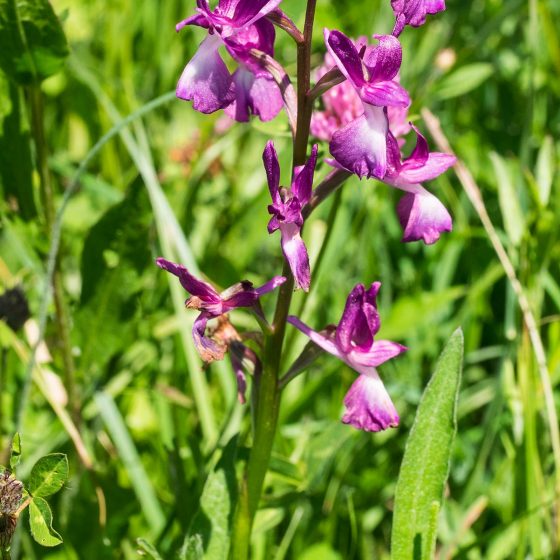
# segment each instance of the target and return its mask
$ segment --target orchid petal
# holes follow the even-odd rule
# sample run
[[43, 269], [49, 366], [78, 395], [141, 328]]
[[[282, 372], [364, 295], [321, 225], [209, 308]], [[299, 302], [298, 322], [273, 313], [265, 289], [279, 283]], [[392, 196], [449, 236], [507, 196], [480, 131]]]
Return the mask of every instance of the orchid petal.
[[367, 352], [357, 350], [353, 350], [348, 357], [348, 363], [353, 364], [357, 367], [363, 366], [372, 367], [376, 367], [406, 351], [406, 347], [397, 343], [386, 340], [382, 340], [378, 341], [375, 341]]
[[281, 201], [279, 192], [280, 180], [280, 168], [277, 154], [272, 141], [268, 141], [263, 154], [263, 161], [267, 177], [269, 189], [273, 203], [280, 205]]
[[382, 179], [386, 173], [387, 165], [386, 137], [388, 128], [387, 117], [381, 107], [366, 106], [364, 114], [333, 134], [330, 144], [330, 152], [342, 167], [362, 177]]
[[260, 287], [256, 288], [255, 287], [255, 291], [258, 297], [259, 297], [275, 289], [286, 282], [286, 278], [282, 276], [274, 276], [271, 280]]
[[336, 343], [339, 349], [347, 355], [352, 349], [352, 343], [355, 329], [361, 313], [361, 308], [365, 292], [365, 288], [363, 284], [357, 284], [350, 293], [347, 299], [343, 313], [336, 330]]
[[363, 102], [379, 107], [390, 106], [405, 108], [409, 106], [411, 101], [408, 93], [401, 85], [394, 81], [377, 81], [379, 82], [365, 84], [359, 91], [360, 96]]
[[426, 244], [433, 244], [439, 239], [441, 232], [450, 232], [452, 229], [452, 219], [448, 212], [441, 202], [433, 195], [419, 185], [414, 185], [399, 201], [397, 209], [399, 220], [404, 231], [402, 240], [406, 242], [420, 240], [422, 239]]
[[311, 154], [305, 165], [298, 169], [292, 186], [292, 193], [298, 200], [302, 208], [309, 200], [311, 196], [314, 173], [317, 161], [318, 145], [315, 144], [312, 149]]
[[235, 27], [240, 28], [250, 25], [259, 19], [265, 16], [276, 8], [281, 2], [281, 0], [239, 0], [235, 9], [233, 19]]
[[208, 19], [202, 14], [198, 13], [183, 20], [176, 25], [176, 31], [178, 32], [186, 26], [191, 25], [202, 27], [208, 29], [209, 27]]
[[258, 116], [262, 122], [271, 120], [279, 113], [282, 108], [283, 104], [281, 93], [276, 83], [270, 78], [256, 76], [250, 71], [241, 67], [234, 72], [233, 81], [235, 85], [235, 99], [232, 104], [225, 108], [225, 113], [233, 119], [239, 122], [248, 122], [251, 114]]
[[375, 370], [367, 374], [359, 375], [348, 391], [344, 399], [346, 410], [342, 420], [345, 424], [349, 424], [358, 429], [373, 432], [381, 431], [391, 427], [396, 427], [400, 421], [396, 410], [383, 384]]
[[344, 359], [336, 344], [329, 338], [311, 329], [296, 317], [294, 316], [288, 316], [287, 321], [310, 338], [310, 340], [325, 351], [342, 360]]
[[280, 225], [282, 251], [289, 265], [294, 277], [296, 289], [301, 288], [307, 292], [310, 285], [310, 270], [308, 253], [300, 234], [301, 227], [294, 223], [284, 223]]
[[402, 62], [402, 48], [398, 39], [391, 35], [373, 35], [380, 43], [372, 49], [366, 51], [367, 55], [364, 58], [364, 62], [370, 73], [368, 82], [387, 81], [393, 80], [398, 73]]
[[195, 346], [202, 359], [206, 362], [211, 362], [215, 360], [222, 360], [227, 349], [225, 345], [220, 344], [210, 338], [205, 336], [205, 332], [207, 323], [213, 317], [210, 313], [203, 311], [196, 319], [193, 326], [192, 334]]
[[207, 303], [216, 304], [220, 302], [220, 298], [217, 292], [210, 284], [198, 279], [189, 272], [187, 268], [182, 265], [177, 264], [160, 257], [156, 259], [157, 266], [178, 277], [183, 288], [192, 295]]
[[410, 163], [410, 159], [405, 161], [399, 173], [399, 183], [415, 184], [431, 180], [439, 176], [456, 163], [456, 158], [454, 155], [436, 152], [431, 152], [422, 167], [413, 167]]
[[353, 85], [358, 88], [362, 86], [365, 82], [361, 58], [353, 42], [345, 35], [339, 31], [325, 29], [324, 34], [326, 47], [340, 70]]
[[179, 80], [176, 91], [177, 97], [186, 100], [192, 100], [194, 109], [203, 113], [211, 113], [223, 108], [233, 101], [234, 95], [231, 88], [232, 78], [218, 51], [220, 44], [220, 38], [216, 35], [209, 35], [201, 44], [198, 50], [185, 68]]

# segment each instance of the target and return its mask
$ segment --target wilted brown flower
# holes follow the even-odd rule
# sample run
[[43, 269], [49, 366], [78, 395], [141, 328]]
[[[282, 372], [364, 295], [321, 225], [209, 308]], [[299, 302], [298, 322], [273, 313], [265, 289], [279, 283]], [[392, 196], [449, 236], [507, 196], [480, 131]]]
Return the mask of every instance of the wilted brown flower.
[[3, 548], [9, 545], [16, 527], [17, 521], [17, 517], [16, 513], [22, 500], [23, 490], [23, 485], [10, 471], [6, 470], [0, 473], [0, 546]]

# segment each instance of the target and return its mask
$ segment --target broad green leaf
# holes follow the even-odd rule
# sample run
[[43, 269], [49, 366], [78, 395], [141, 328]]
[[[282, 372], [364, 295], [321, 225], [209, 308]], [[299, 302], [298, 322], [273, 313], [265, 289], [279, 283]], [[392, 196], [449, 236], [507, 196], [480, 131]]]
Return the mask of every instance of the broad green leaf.
[[27, 220], [36, 216], [36, 208], [34, 200], [32, 178], [32, 160], [29, 128], [25, 121], [22, 99], [22, 92], [0, 69], [0, 191], [13, 209], [13, 206], [23, 218]]
[[449, 99], [463, 95], [477, 88], [493, 74], [494, 70], [493, 65], [486, 63], [475, 63], [463, 66], [442, 79], [437, 89], [436, 94], [439, 99]]
[[18, 464], [20, 460], [21, 456], [21, 442], [20, 433], [16, 432], [12, 440], [11, 448], [10, 463], [10, 468], [13, 470]]
[[452, 336], [441, 355], [433, 375], [424, 392], [407, 442], [396, 489], [392, 536], [392, 560], [427, 560], [432, 558], [436, 535], [434, 518], [441, 506], [444, 485], [448, 475], [452, 442], [456, 431], [456, 415], [457, 401], [461, 378], [463, 353], [463, 334], [459, 328]]
[[515, 188], [507, 165], [503, 158], [493, 151], [490, 155], [490, 157], [494, 170], [496, 176], [500, 207], [506, 232], [513, 245], [517, 246], [520, 242], [524, 232], [525, 226], [525, 219], [519, 202], [519, 198]]
[[236, 438], [232, 438], [223, 450], [222, 455], [214, 470], [207, 478], [200, 500], [200, 508], [192, 522], [186, 543], [185, 554], [186, 559], [197, 558], [198, 538], [202, 539], [202, 547], [204, 551], [204, 560], [221, 560], [228, 557], [233, 513], [236, 501], [237, 487], [235, 468], [236, 444]]
[[63, 542], [61, 537], [52, 527], [52, 512], [48, 503], [42, 497], [38, 497], [32, 499], [29, 505], [29, 518], [31, 533], [36, 542], [45, 547], [51, 547], [59, 545]]
[[68, 54], [67, 41], [59, 21], [48, 0], [0, 0], [0, 68], [12, 79], [20, 85], [27, 85], [44, 80], [61, 69]]
[[556, 163], [554, 142], [551, 136], [546, 136], [539, 151], [536, 167], [536, 178], [540, 200], [543, 205], [547, 206], [550, 196], [551, 188], [554, 177]]
[[45, 456], [38, 460], [32, 468], [27, 488], [30, 494], [34, 497], [42, 497], [51, 495], [57, 492], [64, 484], [68, 477], [69, 468], [66, 455], [59, 453], [54, 453]]

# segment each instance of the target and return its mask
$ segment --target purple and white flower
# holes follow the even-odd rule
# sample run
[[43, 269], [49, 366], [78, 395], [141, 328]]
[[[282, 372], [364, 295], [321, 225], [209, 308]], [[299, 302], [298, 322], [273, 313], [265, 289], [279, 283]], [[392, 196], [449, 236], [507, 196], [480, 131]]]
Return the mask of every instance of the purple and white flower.
[[171, 262], [162, 258], [158, 258], [155, 263], [161, 268], [178, 277], [181, 284], [185, 290], [192, 295], [184, 302], [187, 308], [200, 310], [200, 314], [195, 320], [192, 333], [196, 348], [202, 359], [207, 362], [222, 359], [228, 347], [205, 335], [208, 321], [240, 307], [254, 307], [258, 313], [258, 301], [261, 296], [273, 290], [285, 282], [286, 278], [277, 276], [259, 288], [254, 288], [251, 282], [245, 281], [238, 283], [219, 293], [209, 284], [193, 276], [185, 266]]
[[270, 234], [280, 229], [282, 251], [289, 265], [295, 280], [295, 287], [308, 291], [310, 284], [310, 272], [309, 259], [306, 247], [301, 237], [301, 230], [303, 223], [302, 209], [311, 197], [314, 172], [317, 160], [317, 145], [313, 146], [311, 154], [304, 166], [299, 166], [295, 169], [292, 183], [289, 189], [280, 187], [280, 169], [277, 155], [273, 142], [269, 140], [263, 153], [263, 161], [267, 176], [268, 184], [272, 200], [272, 204], [268, 206], [268, 211], [272, 216], [268, 225], [268, 230]]
[[388, 127], [387, 107], [407, 108], [410, 104], [409, 94], [396, 80], [402, 58], [402, 50], [398, 39], [390, 35], [376, 35], [379, 45], [372, 47], [362, 46], [359, 53], [353, 42], [340, 31], [330, 31], [326, 29], [324, 33], [326, 46], [336, 65], [353, 87], [358, 95], [362, 104], [363, 111], [361, 115], [333, 134], [330, 144], [330, 152], [341, 166], [362, 177], [382, 179], [386, 173], [387, 165], [386, 139]]
[[[320, 140], [330, 141], [334, 132], [353, 121], [363, 114], [363, 104], [355, 88], [347, 79], [343, 82], [328, 89], [321, 97], [323, 108], [313, 112], [311, 123], [311, 133]], [[411, 131], [408, 116], [408, 107], [388, 106], [387, 113], [389, 128], [400, 143], [405, 142], [399, 138]], [[315, 72], [315, 78], [317, 82], [336, 65], [331, 53], [326, 52], [323, 64]], [[359, 52], [368, 47], [367, 38], [362, 36], [355, 41], [356, 48]], [[400, 82], [398, 73], [393, 80]]]
[[[273, 24], [264, 17], [277, 7], [281, 0], [220, 0], [215, 10], [211, 11], [207, 0], [197, 0], [197, 14], [182, 21], [176, 27], [177, 31], [188, 25], [195, 25], [207, 29], [209, 34], [200, 45], [194, 56], [184, 69], [177, 86], [177, 97], [187, 100], [192, 100], [194, 109], [204, 113], [210, 113], [227, 108], [228, 115], [242, 122], [248, 121], [250, 113], [256, 115], [264, 121], [274, 118], [282, 108], [282, 97], [279, 89], [269, 73], [253, 61], [250, 54], [251, 49], [256, 49], [272, 56], [274, 49], [275, 30]], [[218, 51], [222, 44], [239, 64], [239, 68], [231, 75]]]
[[383, 181], [390, 185], [406, 192], [399, 202], [397, 209], [399, 220], [404, 231], [403, 238], [404, 242], [422, 240], [427, 244], [433, 244], [439, 239], [441, 232], [448, 232], [452, 230], [452, 219], [448, 212], [438, 198], [426, 190], [420, 183], [434, 179], [446, 171], [456, 160], [455, 156], [449, 154], [434, 152], [430, 152], [426, 140], [416, 127], [412, 126], [417, 136], [416, 146], [410, 156], [402, 161], [400, 148], [394, 136], [389, 131], [387, 139], [387, 158], [388, 162], [387, 171]]
[[289, 316], [288, 321], [305, 334], [322, 349], [342, 360], [359, 374], [358, 378], [352, 385], [344, 399], [346, 409], [342, 421], [359, 429], [375, 432], [398, 426], [399, 420], [398, 414], [376, 370], [377, 366], [400, 354], [406, 350], [405, 346], [385, 340], [374, 340], [380, 326], [380, 321], [376, 299], [381, 284], [375, 281], [367, 291], [363, 284], [358, 284], [349, 295], [340, 321], [333, 334], [325, 334], [314, 331], [294, 316]]
[[407, 24], [415, 27], [419, 27], [425, 23], [427, 14], [435, 14], [446, 9], [445, 0], [391, 0], [391, 5], [396, 17], [395, 25], [392, 34], [397, 38]]

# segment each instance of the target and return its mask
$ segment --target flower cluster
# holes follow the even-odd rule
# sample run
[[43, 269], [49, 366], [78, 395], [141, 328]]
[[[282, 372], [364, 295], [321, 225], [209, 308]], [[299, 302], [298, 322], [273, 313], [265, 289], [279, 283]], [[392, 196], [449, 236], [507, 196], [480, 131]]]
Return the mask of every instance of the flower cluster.
[[[311, 117], [310, 130], [317, 139], [328, 143], [331, 157], [324, 161], [339, 170], [331, 173], [380, 181], [403, 192], [397, 211], [405, 242], [422, 240], [426, 244], [436, 243], [442, 232], [452, 231], [452, 219], [442, 203], [421, 184], [443, 174], [455, 161], [454, 156], [430, 151], [426, 139], [407, 118], [411, 99], [399, 76], [402, 60], [402, 48], [398, 38], [407, 24], [416, 27], [425, 23], [427, 14], [435, 14], [445, 9], [444, 0], [391, 0], [395, 23], [391, 34], [374, 35], [371, 45], [364, 36], [354, 41], [338, 30], [324, 29], [325, 63], [315, 73], [322, 106]], [[212, 11], [207, 0], [197, 0], [196, 14], [177, 24], [177, 30], [192, 25], [204, 28], [207, 34], [180, 77], [177, 87], [177, 97], [192, 102], [195, 110], [211, 113], [221, 110], [237, 121], [248, 121], [252, 114], [264, 121], [274, 118], [285, 104], [288, 115], [295, 115], [287, 95], [287, 73], [274, 60], [275, 25], [285, 30], [300, 43], [306, 39], [279, 7], [281, 0], [220, 0]], [[377, 431], [396, 426], [400, 418], [375, 368], [403, 352], [405, 347], [394, 342], [375, 339], [381, 326], [376, 299], [381, 284], [375, 281], [368, 290], [363, 284], [356, 285], [349, 295], [339, 325], [316, 332], [292, 315], [286, 319], [324, 351], [337, 357], [359, 374], [344, 398], [345, 411], [343, 421], [359, 429]], [[261, 370], [260, 358], [228, 320], [229, 312], [240, 307], [253, 310], [267, 337], [278, 325], [269, 327], [259, 302], [260, 297], [288, 281], [285, 276], [277, 276], [258, 289], [245, 280], [221, 292], [191, 274], [184, 266], [159, 258], [157, 265], [176, 276], [189, 294], [185, 307], [200, 311], [193, 325], [193, 339], [201, 358], [207, 362], [222, 359], [229, 352], [237, 380], [240, 401], [245, 402], [246, 370], [256, 374]], [[293, 168], [289, 187], [281, 187], [279, 161], [273, 142], [269, 141], [264, 148], [263, 161], [272, 203], [268, 207], [270, 217], [268, 233], [280, 232], [280, 246], [295, 289], [309, 290], [311, 283], [309, 256], [302, 235], [305, 219], [312, 209], [314, 176], [318, 161], [319, 145], [314, 145], [307, 161], [302, 156]], [[404, 137], [412, 132], [416, 135], [416, 145], [408, 157], [403, 157]], [[238, 66], [232, 75], [220, 53], [224, 49]], [[304, 92], [308, 104], [313, 92]], [[299, 130], [291, 130], [296, 138]]]

